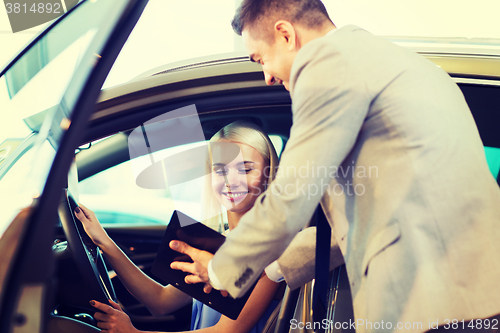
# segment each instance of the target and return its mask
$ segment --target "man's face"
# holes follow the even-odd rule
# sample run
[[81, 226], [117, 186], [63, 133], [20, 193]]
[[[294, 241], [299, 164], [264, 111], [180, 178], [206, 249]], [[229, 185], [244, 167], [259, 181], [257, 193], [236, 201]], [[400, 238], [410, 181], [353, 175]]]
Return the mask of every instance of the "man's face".
[[261, 64], [265, 75], [265, 80], [268, 85], [272, 85], [276, 82], [284, 85], [285, 89], [289, 90], [289, 85], [290, 73], [295, 53], [294, 50], [290, 50], [287, 40], [281, 36], [277, 34], [271, 37], [275, 42], [271, 44], [262, 38], [255, 37], [259, 35], [248, 30], [252, 28], [245, 28], [242, 33], [243, 41], [252, 61], [257, 62]]

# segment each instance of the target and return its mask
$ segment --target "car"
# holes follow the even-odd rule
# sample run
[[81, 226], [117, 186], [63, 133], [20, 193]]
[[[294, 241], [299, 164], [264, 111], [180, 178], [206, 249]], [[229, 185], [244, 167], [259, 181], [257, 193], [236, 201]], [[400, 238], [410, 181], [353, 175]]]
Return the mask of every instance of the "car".
[[[143, 181], [142, 172], [160, 161], [172, 162], [175, 155], [201, 145], [225, 124], [242, 119], [259, 124], [271, 137], [279, 154], [286, 145], [292, 123], [290, 94], [280, 85], [266, 86], [261, 67], [251, 62], [245, 53], [237, 53], [209, 56], [154, 68], [126, 83], [101, 90], [102, 85], [119, 52], [147, 4], [145, 0], [82, 1], [42, 32], [10, 63], [0, 72], [0, 201], [2, 205], [0, 212], [0, 332], [73, 332], [95, 326], [88, 300], [118, 299], [138, 330], [188, 330], [192, 308], [188, 306], [168, 316], [155, 318], [130, 294], [76, 221], [72, 212], [77, 201], [94, 208], [103, 221], [108, 233], [133, 262], [148, 274], [171, 215], [175, 208], [200, 219], [200, 177], [194, 176], [182, 182], [167, 184]], [[472, 112], [485, 147], [485, 152], [492, 175], [500, 182], [500, 51], [487, 43], [472, 45], [467, 40], [404, 39], [390, 38], [395, 42], [419, 52], [449, 73], [462, 90]], [[298, 290], [285, 292], [281, 307], [269, 323], [269, 329], [276, 327], [279, 332], [313, 331], [300, 323], [312, 322], [311, 314], [313, 291], [313, 281]], [[349, 331], [343, 325], [353, 319], [349, 285], [344, 266], [331, 272], [328, 296], [327, 331]], [[193, 135], [173, 135], [180, 140], [164, 140], [164, 133], [178, 133], [193, 127], [201, 129]]]

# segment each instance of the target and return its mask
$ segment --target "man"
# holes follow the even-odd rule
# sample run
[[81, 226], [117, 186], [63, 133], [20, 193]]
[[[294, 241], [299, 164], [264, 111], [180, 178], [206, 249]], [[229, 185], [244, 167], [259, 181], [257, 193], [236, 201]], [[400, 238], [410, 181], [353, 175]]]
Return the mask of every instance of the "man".
[[[185, 279], [192, 283], [209, 281], [215, 288], [227, 290], [234, 298], [243, 295], [268, 264], [280, 256], [295, 235], [313, 214], [320, 201], [346, 265], [351, 287], [355, 319], [373, 323], [391, 323], [391, 330], [402, 329], [398, 323], [418, 323], [411, 329], [405, 326], [404, 331], [424, 331], [451, 321], [490, 317], [500, 313], [500, 226], [500, 191], [488, 169], [478, 131], [461, 91], [445, 72], [424, 58], [354, 26], [349, 26], [336, 30], [320, 0], [244, 0], [233, 21], [233, 27], [242, 37], [252, 60], [261, 63], [267, 84], [282, 83], [292, 96], [293, 125], [286, 148], [282, 155], [278, 175], [214, 256], [175, 242], [170, 246], [193, 257], [194, 264], [173, 263], [172, 267], [193, 273]], [[291, 271], [280, 264], [288, 284], [297, 287], [311, 276], [296, 267]], [[367, 326], [357, 327], [359, 331], [376, 330]], [[296, 174], [303, 169], [310, 170], [306, 176]]]

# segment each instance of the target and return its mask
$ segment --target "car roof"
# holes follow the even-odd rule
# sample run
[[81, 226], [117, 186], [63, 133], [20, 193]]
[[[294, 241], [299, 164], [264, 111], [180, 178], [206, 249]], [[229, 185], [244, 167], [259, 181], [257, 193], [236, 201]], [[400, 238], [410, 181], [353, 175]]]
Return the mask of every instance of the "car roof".
[[[207, 124], [211, 118], [214, 130], [236, 119], [249, 118], [260, 125], [271, 134], [277, 134], [287, 138], [291, 122], [291, 101], [288, 92], [280, 85], [266, 86], [261, 66], [250, 61], [245, 53], [238, 52], [191, 59], [154, 68], [123, 84], [102, 90], [96, 109], [91, 118], [91, 130], [102, 132], [98, 127], [110, 126], [107, 130], [122, 131], [127, 128], [131, 128], [158, 115], [173, 109], [194, 103]], [[461, 39], [454, 40], [409, 38], [402, 39], [388, 37], [391, 41], [417, 52], [427, 58], [446, 71], [459, 83], [500, 86], [500, 45], [483, 41], [477, 41], [471, 44]], [[94, 139], [101, 134], [89, 134], [86, 139]], [[122, 117], [121, 126], [115, 121]], [[207, 136], [215, 132], [210, 130]]]
[[[500, 80], [500, 40], [490, 39], [442, 38], [400, 37], [390, 37], [384, 37], [395, 43], [416, 52], [429, 59], [449, 73], [453, 77], [493, 80]], [[207, 77], [220, 76], [239, 73], [257, 73], [262, 71], [260, 65], [251, 63], [247, 54], [243, 52], [220, 54], [185, 60], [157, 67], [145, 72], [124, 84], [103, 90], [99, 102], [104, 102], [108, 100], [139, 91], [144, 91], [161, 85]], [[260, 86], [266, 86], [262, 81]]]

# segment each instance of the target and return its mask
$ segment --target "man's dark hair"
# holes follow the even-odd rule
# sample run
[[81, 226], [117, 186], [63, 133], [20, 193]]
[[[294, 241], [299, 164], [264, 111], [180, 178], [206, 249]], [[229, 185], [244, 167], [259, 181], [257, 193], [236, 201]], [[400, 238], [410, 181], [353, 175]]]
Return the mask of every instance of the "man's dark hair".
[[279, 20], [285, 20], [294, 23], [298, 23], [312, 29], [321, 27], [327, 21], [331, 21], [324, 5], [320, 0], [243, 0], [234, 17], [231, 23], [232, 27], [236, 34], [241, 35], [244, 28], [259, 23], [259, 28], [268, 29], [272, 27], [262, 27], [261, 24], [273, 24]]

